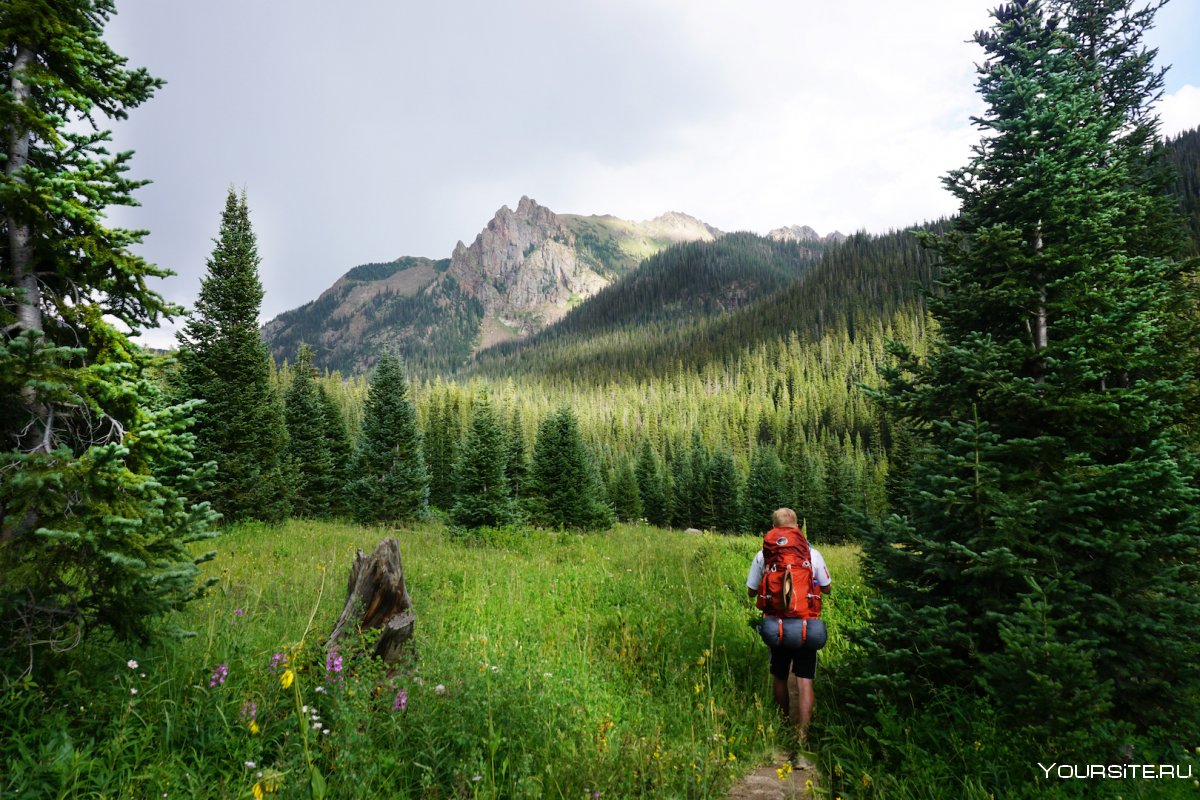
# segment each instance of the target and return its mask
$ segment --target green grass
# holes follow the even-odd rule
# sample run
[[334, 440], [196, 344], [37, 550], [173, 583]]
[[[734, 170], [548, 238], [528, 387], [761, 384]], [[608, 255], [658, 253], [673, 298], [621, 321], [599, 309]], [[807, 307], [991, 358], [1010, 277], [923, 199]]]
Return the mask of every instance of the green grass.
[[[218, 558], [206, 566], [219, 585], [175, 620], [198, 635], [144, 650], [93, 645], [85, 655], [89, 669], [65, 669], [49, 692], [30, 685], [7, 693], [1, 731], [18, 739], [14, 765], [0, 776], [0, 795], [29, 797], [251, 797], [255, 783], [279, 796], [532, 798], [723, 797], [734, 780], [791, 741], [771, 706], [764, 648], [747, 623], [753, 612], [743, 584], [757, 538], [689, 535], [626, 525], [599, 536], [544, 532], [494, 532], [488, 541], [453, 541], [437, 524], [398, 531], [325, 523], [293, 522], [281, 528], [242, 526], [218, 539]], [[355, 548], [369, 550], [388, 535], [398, 536], [416, 616], [416, 672], [387, 679], [374, 664], [347, 651], [342, 673], [327, 673], [322, 644], [345, 600], [345, 581]], [[823, 548], [836, 579], [852, 584], [855, 554], [849, 548]], [[270, 662], [274, 653], [288, 653], [297, 680], [286, 690]], [[833, 631], [826, 657], [837, 660], [840, 608], [835, 600], [826, 616]], [[407, 694], [404, 711], [392, 710], [400, 688]], [[211, 685], [221, 664], [228, 674]], [[314, 708], [322, 729], [311, 727]]]

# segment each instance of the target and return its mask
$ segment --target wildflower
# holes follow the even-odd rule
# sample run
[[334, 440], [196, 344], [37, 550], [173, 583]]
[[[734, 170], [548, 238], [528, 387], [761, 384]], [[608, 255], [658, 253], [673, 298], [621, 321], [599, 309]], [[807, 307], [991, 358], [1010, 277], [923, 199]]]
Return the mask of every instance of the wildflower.
[[309, 708], [307, 705], [303, 705], [302, 708], [302, 713], [307, 713], [309, 712]]
[[253, 761], [245, 761], [244, 766], [248, 769], [252, 769], [256, 768], [256, 763]]
[[554, 675], [553, 674], [552, 672], [544, 672], [543, 675], [544, 678], [550, 678]]
[[287, 668], [280, 677], [280, 681], [282, 688], [286, 689], [290, 688], [293, 683], [295, 676], [293, 670]]
[[327, 656], [326, 663], [326, 671], [335, 674], [341, 673], [343, 666], [343, 658], [335, 647]]
[[493, 673], [496, 673], [500, 671], [500, 667], [493, 664], [490, 668]]
[[734, 753], [730, 752], [728, 755], [728, 760], [731, 762], [736, 762], [736, 757]]
[[139, 665], [136, 660], [130, 659], [127, 663], [127, 667], [131, 670], [136, 670]]
[[139, 674], [142, 679], [146, 678], [146, 673], [143, 672]]
[[701, 691], [701, 687], [699, 683], [695, 683], [697, 684], [694, 684], [694, 692], [698, 695]]
[[784, 762], [782, 766], [776, 770], [778, 777], [781, 781], [786, 779], [793, 771], [793, 766], [790, 760]]
[[138, 694], [138, 689], [135, 687], [131, 687], [130, 690], [131, 695], [135, 695]]
[[255, 702], [247, 700], [243, 705], [240, 711], [240, 715], [242, 719], [255, 719], [257, 715], [257, 706]]
[[704, 656], [699, 656], [696, 661], [696, 665], [701, 666], [705, 664], [705, 660], [706, 660]]
[[479, 774], [473, 776], [471, 780], [474, 782], [477, 782], [482, 780], [482, 776], [483, 775], [477, 775]]
[[262, 787], [261, 782], [256, 782], [252, 788], [252, 793], [255, 799], [256, 800], [261, 800], [264, 796], [264, 792]]
[[402, 688], [396, 693], [393, 704], [393, 711], [405, 711], [408, 699], [407, 693], [405, 688]]
[[279, 669], [287, 664], [287, 659], [285, 654], [281, 653], [275, 653], [272, 657], [270, 665], [270, 669], [275, 674]]
[[260, 733], [260, 728], [257, 722], [252, 719], [249, 724], [249, 729], [252, 734], [256, 734]]
[[323, 686], [319, 686], [315, 687], [314, 691], [318, 693], [325, 694], [327, 691], [326, 687], [322, 685]]
[[228, 672], [227, 664], [222, 663], [214, 670], [210, 679], [209, 687], [213, 688], [217, 686], [223, 685], [227, 676]]
[[244, 610], [240, 608], [236, 608], [233, 613], [237, 616], [239, 616], [239, 617], [244, 615]]
[[442, 684], [438, 684], [435, 688], [435, 694], [439, 696], [444, 696], [447, 692], [446, 687]]
[[322, 730], [322, 734], [324, 735], [328, 735], [331, 733], [331, 729], [327, 728], [326, 728]]

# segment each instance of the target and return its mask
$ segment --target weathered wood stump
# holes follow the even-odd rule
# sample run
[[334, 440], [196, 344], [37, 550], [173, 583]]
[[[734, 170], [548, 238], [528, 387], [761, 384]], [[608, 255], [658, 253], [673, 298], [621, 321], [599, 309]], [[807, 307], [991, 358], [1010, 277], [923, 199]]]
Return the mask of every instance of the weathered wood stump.
[[358, 549], [350, 570], [346, 603], [326, 645], [326, 653], [331, 653], [353, 622], [356, 631], [377, 628], [382, 629], [372, 654], [390, 665], [395, 665], [403, 659], [409, 661], [415, 660], [416, 654], [412, 642], [415, 624], [415, 617], [410, 597], [406, 589], [398, 541], [393, 537], [381, 542], [370, 557]]

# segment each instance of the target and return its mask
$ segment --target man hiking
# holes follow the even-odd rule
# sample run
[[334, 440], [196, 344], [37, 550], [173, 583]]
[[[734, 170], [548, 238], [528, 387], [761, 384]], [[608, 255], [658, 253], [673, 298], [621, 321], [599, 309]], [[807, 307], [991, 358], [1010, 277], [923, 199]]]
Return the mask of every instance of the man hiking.
[[[820, 611], [821, 596], [831, 592], [831, 578], [822, 555], [809, 545], [798, 525], [796, 513], [791, 508], [780, 508], [772, 514], [772, 530], [765, 533], [763, 548], [754, 558], [747, 579], [748, 592], [762, 611], [771, 631], [761, 631], [770, 649], [770, 671], [773, 678], [773, 698], [786, 719], [789, 715], [788, 671], [797, 676], [799, 706], [798, 710], [800, 743], [805, 746], [814, 702], [813, 683], [817, 662], [817, 650], [824, 642], [824, 632], [821, 626], [819, 641], [805, 639], [810, 619], [816, 621]], [[778, 644], [771, 644], [774, 624], [778, 624]], [[785, 643], [785, 621], [790, 631]], [[800, 632], [795, 635], [790, 633], [793, 628]]]

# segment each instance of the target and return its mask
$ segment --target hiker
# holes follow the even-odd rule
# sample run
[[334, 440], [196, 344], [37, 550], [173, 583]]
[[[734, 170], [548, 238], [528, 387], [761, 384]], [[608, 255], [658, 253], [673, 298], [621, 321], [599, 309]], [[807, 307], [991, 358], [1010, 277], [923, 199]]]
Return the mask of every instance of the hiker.
[[[817, 649], [824, 644], [825, 630], [819, 619], [821, 596], [831, 592], [831, 578], [821, 553], [809, 546], [804, 534], [799, 528], [795, 511], [789, 508], [779, 508], [772, 515], [772, 529], [764, 535], [764, 546], [754, 558], [747, 579], [748, 593], [764, 613], [764, 627], [759, 631], [770, 648], [770, 671], [773, 678], [773, 698], [786, 719], [789, 715], [788, 672], [796, 674], [799, 691], [799, 732], [802, 745], [807, 743], [807, 731], [814, 703], [813, 684], [817, 661]], [[778, 636], [773, 628], [778, 624]]]

